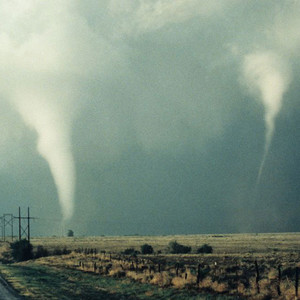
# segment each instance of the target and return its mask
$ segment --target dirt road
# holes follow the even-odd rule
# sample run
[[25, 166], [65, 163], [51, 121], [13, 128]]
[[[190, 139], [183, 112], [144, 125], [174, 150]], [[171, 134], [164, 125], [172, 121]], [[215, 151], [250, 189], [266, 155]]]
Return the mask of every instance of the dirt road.
[[23, 299], [25, 299], [19, 296], [18, 296], [16, 292], [12, 289], [0, 275], [0, 300], [8, 300]]

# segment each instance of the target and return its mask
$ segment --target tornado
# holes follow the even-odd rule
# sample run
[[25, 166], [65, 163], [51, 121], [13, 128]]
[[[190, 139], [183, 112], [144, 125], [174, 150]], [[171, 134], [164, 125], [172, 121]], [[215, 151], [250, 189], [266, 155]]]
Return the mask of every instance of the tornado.
[[34, 89], [27, 91], [22, 90], [14, 94], [12, 100], [15, 107], [22, 117], [25, 123], [37, 133], [37, 149], [39, 153], [47, 162], [51, 171], [56, 186], [64, 222], [72, 217], [74, 209], [75, 168], [73, 156], [71, 150], [70, 132], [71, 130], [70, 126], [71, 122], [68, 114], [64, 112], [61, 106], [56, 102], [44, 91], [41, 93]]
[[257, 99], [261, 102], [264, 108], [265, 138], [264, 153], [260, 165], [257, 177], [257, 184], [259, 184], [269, 150], [275, 130], [275, 121], [282, 107], [283, 97], [290, 83], [290, 78], [287, 65], [281, 57], [275, 53], [265, 51], [267, 52], [259, 52], [246, 55], [243, 62], [243, 75], [246, 83], [251, 93], [255, 95]]
[[0, 35], [0, 62], [1, 66], [0, 75], [1, 80], [0, 89], [1, 97], [16, 109], [25, 123], [37, 134], [37, 151], [47, 162], [57, 190], [57, 194], [61, 208], [63, 220], [66, 221], [72, 217], [74, 209], [75, 167], [71, 146], [71, 128], [75, 102], [76, 87], [73, 82], [74, 75], [77, 58], [68, 60], [72, 53], [72, 37], [69, 37], [69, 28], [75, 25], [70, 21], [65, 21], [72, 19], [70, 11], [72, 1], [50, 1], [46, 2], [30, 0], [26, 1], [16, 0], [18, 1], [0, 1], [0, 13], [2, 24]]

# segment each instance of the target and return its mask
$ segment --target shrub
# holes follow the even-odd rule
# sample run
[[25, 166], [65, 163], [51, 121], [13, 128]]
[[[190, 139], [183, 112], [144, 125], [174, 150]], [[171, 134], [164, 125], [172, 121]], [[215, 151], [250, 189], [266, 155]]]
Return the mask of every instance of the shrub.
[[37, 246], [37, 250], [34, 257], [37, 258], [49, 256], [49, 253], [47, 249], [46, 249], [42, 246]]
[[169, 249], [170, 253], [175, 254], [181, 254], [190, 253], [191, 251], [191, 247], [182, 245], [178, 243], [176, 242], [178, 241], [171, 241], [169, 244]]
[[71, 252], [72, 251], [68, 250], [65, 246], [62, 251], [62, 255], [70, 254]]
[[54, 255], [58, 255], [56, 256], [69, 254], [72, 252], [69, 250], [65, 248], [67, 247], [62, 248], [64, 249], [56, 248], [54, 249], [53, 254]]
[[74, 231], [70, 229], [69, 228], [67, 235], [69, 237], [73, 237], [74, 235]]
[[53, 255], [62, 255], [62, 250], [58, 248], [55, 248], [53, 252]]
[[23, 240], [17, 241], [10, 244], [10, 246], [12, 250], [12, 255], [13, 259], [19, 262], [19, 261], [23, 261], [28, 260], [33, 258], [33, 254], [32, 251], [33, 247], [28, 240], [24, 239]]
[[141, 246], [141, 253], [144, 254], [152, 254], [154, 251], [152, 246], [148, 244], [145, 244]]
[[135, 256], [140, 253], [140, 252], [136, 250], [133, 248], [128, 248], [126, 249], [121, 253], [127, 255], [131, 255]]
[[213, 253], [213, 249], [210, 245], [206, 244], [203, 245], [199, 248], [197, 249], [197, 253]]

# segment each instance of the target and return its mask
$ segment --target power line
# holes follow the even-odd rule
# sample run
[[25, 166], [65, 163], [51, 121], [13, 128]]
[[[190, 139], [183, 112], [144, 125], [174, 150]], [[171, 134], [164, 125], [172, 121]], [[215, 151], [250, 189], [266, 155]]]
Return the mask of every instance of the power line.
[[7, 227], [9, 227], [11, 232], [11, 239], [13, 240], [14, 235], [13, 234], [13, 221], [14, 219], [13, 214], [10, 214], [6, 213], [2, 215], [4, 216], [2, 218], [1, 216], [2, 238], [4, 242], [6, 240], [7, 232]]
[[12, 214], [5, 213], [1, 218], [0, 216], [2, 241], [6, 241], [7, 233], [7, 227], [9, 227], [11, 232], [11, 240], [13, 241], [15, 237], [14, 234], [14, 219], [18, 219], [18, 239], [20, 240], [23, 238], [27, 239], [29, 243], [31, 235], [30, 232], [31, 228], [30, 225], [30, 221], [37, 218], [30, 216], [30, 209], [28, 206], [27, 211], [27, 216], [21, 216], [21, 209], [19, 206], [18, 215], [19, 216], [15, 216]]

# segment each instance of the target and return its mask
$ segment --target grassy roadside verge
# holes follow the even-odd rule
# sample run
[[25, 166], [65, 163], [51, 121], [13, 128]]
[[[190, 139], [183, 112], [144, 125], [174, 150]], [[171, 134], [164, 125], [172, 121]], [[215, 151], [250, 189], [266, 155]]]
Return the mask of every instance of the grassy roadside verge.
[[171, 288], [161, 288], [153, 285], [137, 283], [127, 279], [122, 279], [107, 277], [65, 268], [64, 269], [41, 265], [33, 261], [16, 264], [0, 265], [0, 271], [3, 276], [21, 295], [31, 299], [125, 299], [227, 299], [220, 296], [206, 296], [197, 294], [193, 291], [183, 290], [179, 291]]

